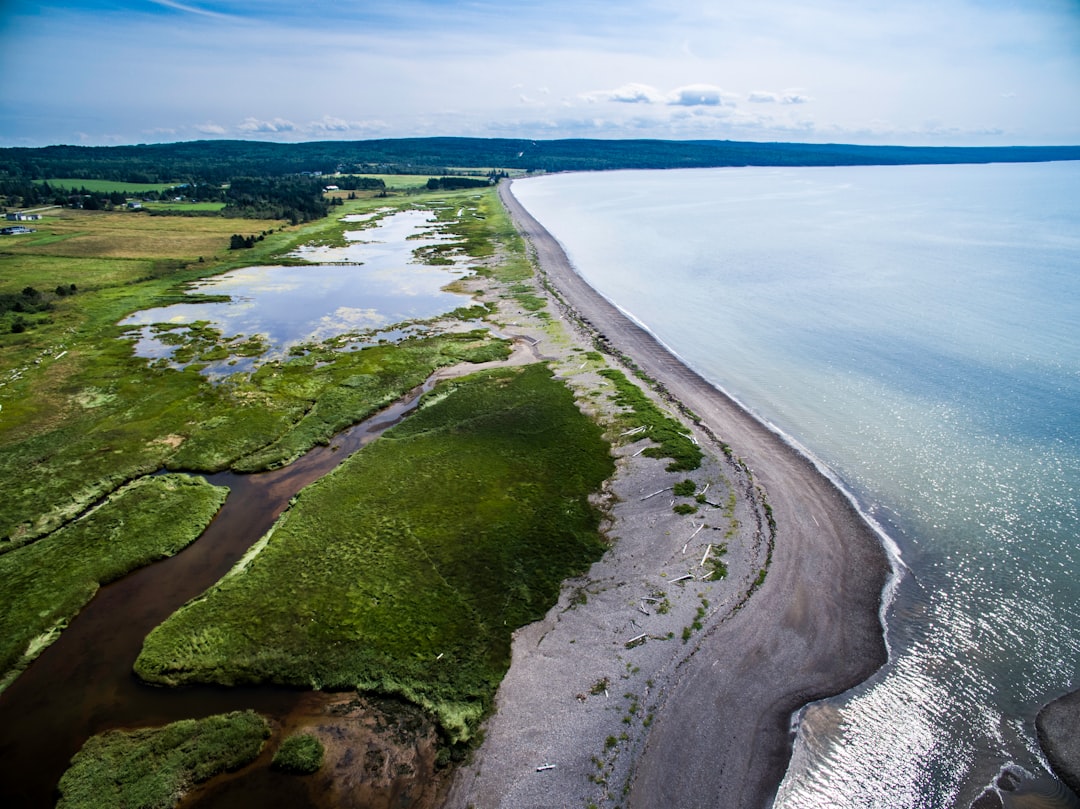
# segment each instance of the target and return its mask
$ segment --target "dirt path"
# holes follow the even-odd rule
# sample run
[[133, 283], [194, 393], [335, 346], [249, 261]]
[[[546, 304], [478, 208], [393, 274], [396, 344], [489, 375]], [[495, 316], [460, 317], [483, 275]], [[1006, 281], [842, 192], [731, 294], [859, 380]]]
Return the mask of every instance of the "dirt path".
[[[634, 596], [590, 599], [587, 605], [568, 613], [567, 595], [543, 622], [523, 630], [514, 645], [514, 660], [477, 761], [456, 778], [448, 806], [580, 806], [581, 795], [598, 805], [705, 807], [757, 807], [770, 805], [790, 756], [791, 713], [809, 701], [844, 691], [873, 673], [886, 660], [878, 604], [890, 568], [878, 538], [845, 497], [810, 462], [678, 360], [577, 276], [557, 242], [521, 207], [504, 182], [500, 196], [533, 248], [543, 274], [577, 315], [614, 350], [627, 356], [690, 410], [743, 461], [771, 507], [776, 526], [774, 552], [765, 582], [739, 610], [729, 600], [712, 610], [702, 632], [684, 654], [668, 653], [649, 685], [624, 695], [622, 682], [611, 685], [620, 700], [633, 696], [649, 705], [648, 722], [622, 721], [636, 732], [612, 746], [574, 733], [576, 727], [602, 731], [605, 723], [573, 723], [581, 711], [568, 707], [568, 689], [603, 666], [574, 641], [611, 648], [612, 624], [628, 631]], [[669, 518], [632, 495], [663, 479], [662, 464], [644, 465], [635, 460], [620, 482], [623, 511], [615, 510], [616, 548], [590, 573], [589, 582], [610, 582], [614, 592], [626, 584], [655, 584], [656, 571], [640, 568], [640, 554], [661, 558], [671, 550], [656, 547]], [[751, 575], [756, 552], [751, 541], [741, 552]], [[615, 657], [630, 670], [639, 665], [624, 647]], [[575, 701], [587, 706], [595, 696], [587, 691]], [[621, 760], [612, 761], [608, 749], [625, 750]], [[556, 763], [556, 768], [536, 771], [544, 763]], [[731, 468], [713, 474], [737, 475]]]

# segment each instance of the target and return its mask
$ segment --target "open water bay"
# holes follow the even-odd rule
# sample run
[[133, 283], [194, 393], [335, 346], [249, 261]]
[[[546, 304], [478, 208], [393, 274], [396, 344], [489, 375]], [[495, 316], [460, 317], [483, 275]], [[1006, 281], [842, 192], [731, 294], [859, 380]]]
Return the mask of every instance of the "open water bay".
[[873, 679], [842, 696], [811, 706], [801, 716], [794, 757], [775, 804], [780, 807], [967, 807], [1006, 769], [1021, 777], [1001, 779], [998, 800], [1013, 807], [1041, 793], [1046, 805], [1079, 805], [1048, 776], [1034, 731], [1034, 715], [1044, 703], [1080, 685], [1080, 197], [1080, 162], [959, 166], [719, 169], [558, 175], [517, 181], [513, 193], [561, 243], [584, 278], [701, 373], [824, 464], [898, 547], [901, 575], [884, 613], [891, 660]]

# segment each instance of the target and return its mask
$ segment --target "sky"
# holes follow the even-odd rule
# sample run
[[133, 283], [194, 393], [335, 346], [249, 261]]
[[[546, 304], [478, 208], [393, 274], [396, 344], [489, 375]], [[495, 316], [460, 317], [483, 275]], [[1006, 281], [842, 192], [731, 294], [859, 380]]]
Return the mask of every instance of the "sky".
[[642, 138], [954, 145], [1080, 144], [1080, 0], [453, 0], [0, 0], [0, 146], [109, 145], [225, 138], [289, 142], [425, 136]]

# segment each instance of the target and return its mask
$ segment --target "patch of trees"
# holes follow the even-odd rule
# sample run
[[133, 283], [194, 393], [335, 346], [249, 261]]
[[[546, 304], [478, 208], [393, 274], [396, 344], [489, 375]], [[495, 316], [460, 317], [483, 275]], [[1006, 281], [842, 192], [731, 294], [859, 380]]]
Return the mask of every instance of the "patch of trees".
[[354, 191], [359, 190], [385, 190], [385, 183], [381, 178], [365, 177], [360, 177], [348, 175], [334, 177], [332, 183], [342, 190]]
[[455, 190], [473, 188], [486, 187], [490, 185], [490, 180], [459, 176], [445, 176], [437, 178], [433, 177], [427, 181], [427, 189], [432, 191], [437, 190]]
[[[47, 293], [42, 292], [31, 286], [27, 286], [20, 293], [0, 293], [0, 315], [15, 313], [16, 317], [11, 321], [10, 328], [11, 333], [23, 333], [30, 324], [23, 315], [35, 314], [47, 311], [53, 308], [52, 300]], [[65, 297], [76, 294], [77, 288], [75, 284], [58, 285], [55, 290], [55, 297]]]
[[266, 234], [265, 230], [263, 233], [257, 236], [254, 235], [244, 236], [240, 234], [233, 234], [230, 239], [230, 250], [247, 249], [253, 248], [255, 244], [263, 240]]
[[233, 179], [224, 193], [226, 206], [221, 213], [225, 216], [272, 219], [288, 219], [293, 225], [325, 217], [329, 211], [329, 204], [323, 197], [323, 182], [318, 178], [289, 176], [285, 177], [241, 177]]

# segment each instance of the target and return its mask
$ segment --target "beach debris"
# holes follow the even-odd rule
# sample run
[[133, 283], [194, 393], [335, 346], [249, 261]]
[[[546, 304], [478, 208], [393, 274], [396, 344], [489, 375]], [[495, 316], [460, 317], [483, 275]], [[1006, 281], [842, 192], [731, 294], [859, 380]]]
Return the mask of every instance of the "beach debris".
[[691, 535], [683, 546], [682, 553], [685, 554], [687, 550], [690, 543], [705, 526], [703, 522]]
[[645, 425], [643, 425], [638, 427], [628, 430], [620, 434], [620, 437], [625, 436], [634, 435], [645, 431], [649, 428]]
[[636, 452], [632, 457], [637, 457], [641, 455], [648, 447], [649, 446], [646, 446]]
[[704, 567], [706, 561], [712, 549], [712, 544], [709, 544], [706, 548], [705, 552], [699, 564], [700, 567]]
[[647, 616], [651, 615], [641, 602], [639, 602], [638, 607], [639, 611], [643, 614]]
[[556, 768], [556, 765], [551, 763], [547, 763], [536, 767], [536, 772], [540, 772], [552, 770]]
[[644, 501], [661, 494], [666, 491], [670, 491], [674, 487], [667, 487], [651, 494], [641, 498], [641, 501]]
[[693, 574], [688, 573], [684, 575], [670, 580], [672, 584], [673, 583], [677, 583], [685, 580], [694, 578]]
[[701, 490], [697, 494], [698, 496], [703, 495], [706, 493], [711, 485], [711, 482], [707, 482]]
[[69, 352], [65, 351], [67, 350], [63, 351], [59, 354], [54, 357], [55, 361], [61, 358]]
[[436, 662], [442, 659], [444, 655], [444, 653], [439, 653], [437, 657], [435, 659]]
[[633, 648], [644, 643], [647, 638], [647, 633], [642, 633], [632, 638], [624, 643], [626, 649]]

